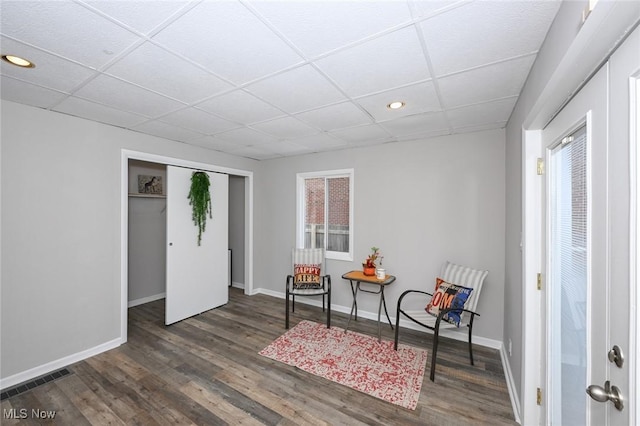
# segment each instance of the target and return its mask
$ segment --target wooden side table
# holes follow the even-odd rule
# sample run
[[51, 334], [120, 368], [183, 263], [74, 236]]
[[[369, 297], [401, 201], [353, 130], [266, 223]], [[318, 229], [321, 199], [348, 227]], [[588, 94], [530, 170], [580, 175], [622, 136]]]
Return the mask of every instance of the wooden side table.
[[[357, 295], [359, 291], [374, 294], [379, 294], [380, 296], [377, 319], [378, 323], [378, 340], [381, 341], [381, 323], [380, 319], [381, 315], [381, 310], [383, 306], [387, 319], [393, 331], [393, 326], [387, 311], [386, 303], [384, 295], [384, 288], [395, 281], [396, 277], [392, 275], [386, 275], [384, 279], [380, 280], [375, 276], [367, 276], [361, 271], [355, 270], [346, 273], [342, 275], [342, 278], [350, 282], [353, 297], [353, 301], [348, 322], [344, 332], [348, 330], [351, 319], [355, 310], [355, 320], [357, 320]], [[362, 284], [370, 286], [378, 286], [377, 290], [373, 290], [362, 288]]]

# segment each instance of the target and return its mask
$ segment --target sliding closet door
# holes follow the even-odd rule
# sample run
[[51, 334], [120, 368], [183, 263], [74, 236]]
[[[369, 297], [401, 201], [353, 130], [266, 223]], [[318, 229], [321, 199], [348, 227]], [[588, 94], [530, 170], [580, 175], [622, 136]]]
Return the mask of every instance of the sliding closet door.
[[206, 230], [202, 235], [201, 246], [197, 242], [197, 228], [192, 221], [192, 212], [188, 197], [193, 170], [174, 166], [167, 166], [167, 253], [166, 294], [166, 316], [165, 323], [168, 325], [227, 303], [228, 297], [228, 175], [209, 172], [212, 207], [212, 218], [207, 217]]

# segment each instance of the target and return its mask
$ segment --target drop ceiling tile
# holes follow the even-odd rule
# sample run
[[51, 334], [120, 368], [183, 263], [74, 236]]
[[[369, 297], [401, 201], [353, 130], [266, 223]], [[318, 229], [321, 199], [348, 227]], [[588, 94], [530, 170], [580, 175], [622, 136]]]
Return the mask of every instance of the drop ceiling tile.
[[391, 135], [377, 124], [372, 124], [370, 125], [366, 125], [332, 131], [331, 130], [330, 135], [349, 142], [379, 141], [391, 140]]
[[74, 95], [101, 103], [121, 110], [135, 113], [150, 117], [155, 117], [184, 107], [184, 104], [178, 102], [128, 83], [106, 75], [100, 75], [83, 87], [77, 91]]
[[189, 143], [194, 145], [223, 152], [227, 152], [232, 149], [235, 144], [230, 142], [224, 141], [214, 136], [208, 135], [207, 136], [196, 138], [189, 141]]
[[459, 128], [507, 122], [518, 98], [514, 96], [515, 97], [454, 109], [447, 111], [447, 116], [453, 128], [457, 129]]
[[298, 145], [311, 149], [318, 152], [335, 149], [348, 147], [347, 143], [343, 141], [323, 133], [323, 134], [312, 135], [293, 139], [291, 141]]
[[219, 137], [207, 136], [206, 137], [193, 140], [188, 143], [208, 149], [222, 152], [233, 155], [259, 160], [263, 160], [281, 157], [283, 155], [273, 150], [270, 145], [260, 145], [252, 146], [221, 140]]
[[350, 102], [346, 102], [294, 115], [295, 117], [310, 124], [315, 127], [325, 131], [365, 124], [370, 124], [373, 120], [359, 108]]
[[113, 59], [112, 53], [120, 53], [139, 39], [136, 35], [103, 17], [72, 1], [3, 1], [1, 22], [2, 34], [49, 51], [91, 67], [97, 68], [102, 66]]
[[310, 65], [305, 65], [247, 86], [245, 90], [256, 95], [266, 101], [289, 113], [296, 113], [326, 105], [347, 100], [330, 82]]
[[291, 66], [301, 62], [302, 58], [244, 6], [240, 2], [220, 1], [201, 2], [180, 18], [158, 33], [153, 40], [181, 53], [227, 80], [240, 84]]
[[1, 88], [2, 99], [14, 102], [42, 108], [50, 108], [69, 96], [63, 93], [44, 88], [3, 75], [2, 74], [0, 86]]
[[99, 122], [127, 128], [148, 120], [145, 117], [131, 113], [126, 112], [78, 98], [72, 97], [68, 97], [52, 109], [56, 111], [68, 114]]
[[561, 2], [551, 1], [523, 1], [505, 2], [479, 1], [453, 10], [423, 21], [421, 25], [434, 70], [437, 76], [474, 67], [520, 55], [538, 51]]
[[14, 54], [28, 59], [35, 64], [35, 68], [23, 68], [12, 65], [4, 61], [0, 61], [2, 74], [9, 76], [41, 86], [66, 92], [69, 92], [95, 73], [92, 69], [79, 65], [75, 63], [15, 41], [6, 37], [0, 37], [0, 44], [2, 47], [2, 54]]
[[268, 149], [273, 152], [282, 156], [287, 156], [307, 154], [313, 152], [311, 148], [303, 146], [291, 141], [277, 141], [268, 144]]
[[[373, 95], [362, 97], [354, 100], [363, 107], [378, 121], [383, 121], [424, 112], [431, 112], [438, 111], [442, 109], [432, 82], [426, 82], [391, 90]], [[393, 101], [402, 101], [406, 103], [402, 109], [392, 110], [386, 106]]]
[[186, 0], [154, 1], [135, 1], [131, 0], [123, 1], [115, 1], [101, 0], [97, 1], [89, 0], [83, 0], [88, 4], [96, 8], [131, 28], [146, 34], [183, 8], [189, 2]]
[[319, 68], [331, 78], [350, 96], [360, 96], [428, 79], [430, 76], [425, 57], [414, 27], [410, 26], [321, 59], [316, 62]]
[[413, 7], [418, 18], [426, 18], [441, 13], [450, 9], [459, 7], [468, 4], [469, 2], [465, 0], [431, 0], [427, 1], [421, 0], [409, 0], [409, 2]]
[[219, 96], [198, 104], [197, 108], [213, 113], [227, 119], [238, 123], [249, 124], [278, 117], [285, 115], [285, 113], [250, 94], [241, 90], [237, 90], [232, 92]]
[[192, 103], [233, 87], [229, 84], [198, 67], [181, 59], [165, 50], [150, 43], [144, 43], [108, 69], [107, 73], [186, 103]]
[[248, 128], [240, 128], [221, 133], [215, 135], [215, 139], [231, 143], [235, 145], [249, 146], [269, 144], [278, 140], [277, 138]]
[[194, 108], [187, 108], [173, 112], [160, 118], [160, 121], [205, 134], [211, 134], [226, 131], [237, 127], [239, 125]]
[[302, 2], [280, 1], [250, 1], [251, 5], [290, 40], [299, 49], [309, 57], [314, 57], [348, 44], [352, 43], [411, 20], [410, 11], [405, 2], [395, 1], [390, 2], [372, 1], [323, 1]]
[[167, 139], [184, 142], [189, 142], [196, 139], [202, 138], [203, 135], [200, 133], [169, 124], [156, 120], [152, 120], [133, 127], [133, 130]]
[[441, 94], [446, 103], [446, 107], [450, 108], [477, 103], [500, 98], [519, 95], [536, 56], [531, 55], [516, 59], [444, 77], [438, 80]]
[[436, 112], [434, 113], [424, 113], [400, 118], [380, 123], [380, 126], [395, 136], [400, 137], [420, 133], [424, 133], [445, 130], [449, 129], [444, 114], [440, 112]]
[[295, 118], [289, 117], [285, 117], [254, 124], [251, 127], [279, 138], [292, 138], [319, 133], [319, 131], [300, 121]]
[[488, 130], [501, 129], [506, 127], [508, 121], [504, 121], [500, 122], [495, 122], [486, 124], [463, 127], [455, 128], [452, 133], [457, 134], [477, 132], [484, 131]]
[[397, 138], [396, 141], [401, 142], [412, 141], [416, 141], [428, 139], [433, 138], [439, 136], [444, 136], [452, 133], [447, 129], [442, 129], [438, 130], [422, 131], [410, 134]]
[[276, 158], [281, 156], [266, 149], [262, 146], [234, 146], [227, 152], [233, 155], [244, 157], [256, 160], [264, 160]]

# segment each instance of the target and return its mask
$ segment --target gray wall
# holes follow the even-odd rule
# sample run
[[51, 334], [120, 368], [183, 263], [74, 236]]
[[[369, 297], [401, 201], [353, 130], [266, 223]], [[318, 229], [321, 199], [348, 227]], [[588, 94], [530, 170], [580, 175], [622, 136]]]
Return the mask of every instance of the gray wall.
[[234, 284], [239, 287], [244, 287], [245, 279], [245, 214], [245, 177], [231, 175], [229, 178], [229, 247], [232, 251], [232, 280]]
[[[472, 266], [486, 268], [490, 271], [479, 307], [483, 314], [477, 325], [477, 335], [499, 340], [503, 334], [505, 150], [504, 131], [498, 130], [260, 162], [235, 157], [56, 113], [2, 101], [2, 200], [1, 373], [3, 379], [91, 349], [120, 338], [120, 308], [121, 152], [122, 148], [250, 171], [254, 171], [254, 287], [282, 293], [285, 275], [289, 272], [290, 250], [295, 242], [295, 173], [340, 168], [355, 168], [355, 258], [353, 262], [330, 261], [328, 267], [334, 278], [334, 303], [349, 307], [352, 298], [347, 284], [339, 278], [343, 272], [358, 268], [372, 245], [380, 246], [385, 256], [385, 267], [399, 279], [389, 290], [388, 299], [391, 312], [399, 294], [406, 288], [431, 288], [441, 264], [446, 259]], [[372, 312], [377, 308], [375, 298], [362, 298], [361, 309]]]
[[[503, 332], [505, 160], [504, 131], [496, 130], [340, 151], [265, 161], [263, 178], [258, 182], [256, 192], [261, 208], [256, 215], [256, 239], [262, 246], [256, 248], [256, 286], [280, 293], [284, 292], [284, 278], [290, 271], [290, 249], [295, 245], [296, 201], [296, 173], [336, 169], [353, 168], [355, 176], [355, 258], [353, 262], [328, 260], [328, 271], [333, 277], [332, 305], [351, 306], [352, 295], [347, 282], [340, 278], [343, 273], [353, 269], [359, 269], [371, 246], [381, 247], [387, 272], [397, 276], [397, 281], [385, 291], [389, 309], [394, 317], [397, 298], [406, 288], [432, 289], [442, 262], [449, 260], [490, 271], [479, 304], [482, 315], [474, 331], [480, 336], [501, 341]], [[359, 309], [377, 313], [377, 297], [359, 297]], [[423, 302], [408, 307], [417, 310], [423, 310]]]
[[228, 155], [35, 108], [2, 101], [2, 150], [1, 167], [2, 213], [1, 328], [0, 369], [3, 379], [109, 342], [120, 337], [120, 284], [121, 148], [251, 171], [260, 180], [259, 162]]

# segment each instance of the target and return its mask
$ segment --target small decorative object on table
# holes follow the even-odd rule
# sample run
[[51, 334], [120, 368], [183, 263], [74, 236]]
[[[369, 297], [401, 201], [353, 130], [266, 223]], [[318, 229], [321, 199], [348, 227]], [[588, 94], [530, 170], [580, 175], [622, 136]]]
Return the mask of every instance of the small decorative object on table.
[[378, 261], [380, 266], [382, 265], [382, 261], [383, 257], [380, 253], [378, 247], [372, 247], [371, 250], [372, 252], [363, 263], [363, 274], [368, 276], [372, 276], [376, 275], [376, 269], [378, 266]]

